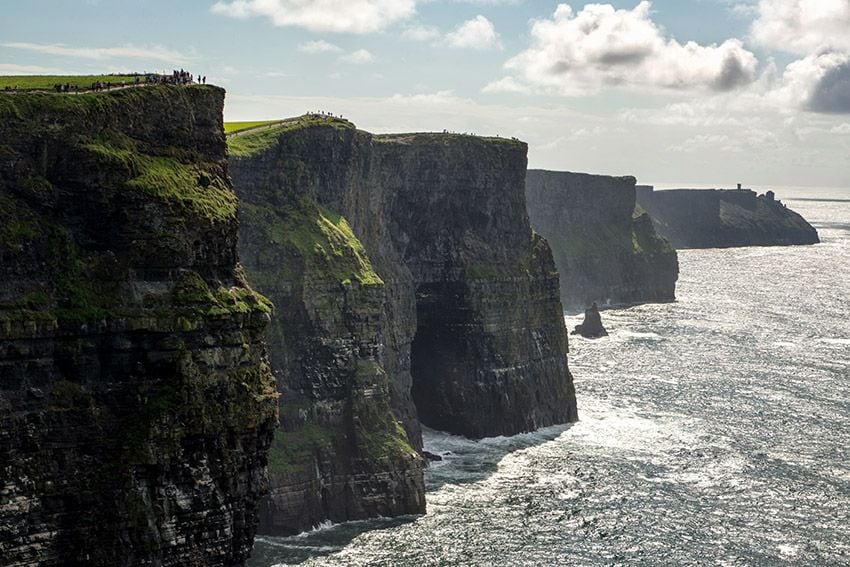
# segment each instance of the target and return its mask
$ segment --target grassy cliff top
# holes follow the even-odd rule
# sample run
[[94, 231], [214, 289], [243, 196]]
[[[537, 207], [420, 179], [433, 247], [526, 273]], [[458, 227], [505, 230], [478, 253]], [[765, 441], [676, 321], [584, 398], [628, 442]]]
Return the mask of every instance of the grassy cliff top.
[[113, 89], [109, 91], [88, 91], [76, 93], [63, 93], [47, 92], [37, 89], [25, 92], [17, 91], [6, 92], [0, 88], [0, 115], [8, 113], [17, 118], [25, 118], [28, 114], [49, 111], [68, 113], [70, 117], [81, 112], [97, 111], [106, 112], [120, 105], [141, 103], [154, 97], [168, 98], [174, 96], [177, 91], [199, 90], [224, 91], [220, 87], [209, 85], [190, 85], [184, 86], [162, 85], [142, 85], [133, 87]]
[[230, 122], [224, 122], [224, 131], [226, 135], [232, 134], [243, 131], [279, 123], [281, 121], [275, 120], [269, 120], [265, 121], [252, 121]]
[[492, 137], [443, 132], [420, 132], [418, 133], [398, 133], [375, 135], [373, 139], [379, 142], [386, 142], [407, 144], [430, 143], [477, 142], [504, 144], [508, 146], [520, 148], [528, 145], [524, 142], [515, 138]]
[[[348, 120], [326, 115], [306, 114], [301, 116], [278, 121], [234, 123], [226, 123], [225, 128], [226, 133], [229, 125], [231, 130], [228, 134], [228, 146], [229, 154], [234, 157], [249, 157], [273, 147], [282, 133], [314, 127], [330, 126], [338, 130], [355, 130], [355, 125]], [[255, 125], [238, 128], [237, 124], [253, 124]]]
[[82, 89], [89, 89], [93, 83], [100, 82], [104, 83], [109, 82], [114, 84], [123, 81], [127, 83], [133, 83], [137, 77], [146, 77], [142, 74], [127, 73], [127, 74], [95, 75], [38, 75], [16, 76], [0, 76], [0, 90], [10, 89], [23, 90], [52, 90], [56, 84], [68, 84], [72, 87], [78, 87]]
[[[227, 181], [222, 165], [224, 157], [220, 134], [215, 119], [220, 117], [224, 92], [216, 86], [186, 86], [153, 85], [95, 93], [16, 92], [0, 94], [0, 130], [5, 140], [0, 146], [0, 156], [20, 164], [21, 172], [29, 172], [40, 183], [63, 185], [71, 173], [85, 177], [84, 171], [91, 171], [89, 193], [100, 191], [105, 202], [113, 194], [145, 194], [180, 214], [190, 213], [213, 223], [229, 223], [236, 219], [237, 201]], [[41, 158], [33, 154], [34, 141], [47, 144], [50, 154], [72, 156], [67, 160], [54, 160], [39, 166]], [[17, 184], [33, 182], [17, 178]]]

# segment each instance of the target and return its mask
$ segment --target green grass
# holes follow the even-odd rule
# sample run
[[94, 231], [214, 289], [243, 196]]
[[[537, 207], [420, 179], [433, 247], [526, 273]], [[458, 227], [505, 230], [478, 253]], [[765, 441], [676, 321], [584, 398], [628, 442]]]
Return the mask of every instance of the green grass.
[[362, 244], [355, 235], [345, 218], [328, 210], [304, 196], [287, 207], [275, 208], [257, 205], [245, 202], [241, 203], [243, 214], [251, 216], [250, 222], [262, 230], [269, 242], [295, 248], [304, 260], [307, 277], [323, 280], [335, 280], [343, 284], [356, 280], [363, 285], [382, 285], [383, 281], [374, 270]]
[[334, 430], [320, 424], [310, 423], [294, 431], [285, 431], [279, 428], [275, 430], [274, 438], [268, 454], [268, 469], [271, 474], [283, 474], [308, 470], [314, 466], [313, 461], [314, 452], [318, 451], [327, 455], [332, 454], [334, 450]]
[[229, 154], [233, 157], [249, 157], [260, 153], [274, 146], [278, 141], [281, 134], [305, 128], [323, 126], [329, 126], [339, 131], [346, 130], [353, 130], [356, 126], [347, 120], [328, 116], [304, 115], [299, 117], [278, 121], [277, 125], [267, 128], [263, 128], [243, 134], [229, 136], [227, 141]]
[[401, 423], [396, 420], [387, 402], [389, 398], [390, 378], [379, 364], [372, 360], [358, 360], [353, 382], [357, 392], [365, 392], [380, 388], [385, 396], [376, 399], [362, 394], [355, 395], [352, 401], [352, 410], [357, 417], [354, 440], [359, 449], [373, 459], [394, 458], [415, 453], [409, 442], [408, 436]]
[[247, 314], [252, 312], [273, 313], [273, 305], [263, 296], [245, 288], [236, 287], [232, 288], [219, 287], [214, 292], [197, 272], [187, 271], [182, 274], [181, 282], [175, 287], [173, 294], [174, 304], [184, 308], [188, 308], [196, 314], [205, 316], [228, 315], [239, 313]]
[[654, 228], [650, 216], [638, 205], [636, 205], [635, 215], [632, 221], [632, 246], [634, 254], [659, 255], [663, 255], [676, 254], [668, 241], [657, 233]]
[[428, 142], [437, 142], [445, 144], [451, 142], [470, 142], [474, 143], [481, 142], [501, 144], [512, 147], [521, 148], [527, 144], [520, 140], [511, 138], [499, 137], [478, 136], [469, 134], [446, 133], [430, 132], [421, 132], [419, 133], [399, 133], [375, 135], [373, 139], [378, 142], [388, 142], [410, 144]]
[[205, 218], [219, 222], [227, 222], [235, 218], [237, 209], [237, 199], [220, 177], [208, 174], [200, 164], [185, 164], [172, 157], [152, 156], [139, 153], [134, 149], [132, 141], [125, 139], [121, 140], [98, 141], [84, 146], [89, 150], [107, 160], [120, 165], [127, 169], [132, 177], [126, 184], [128, 188], [137, 190], [187, 209]]
[[275, 123], [280, 121], [273, 120], [271, 121], [259, 121], [237, 122], [224, 122], [224, 128], [225, 134], [230, 134], [250, 129]]
[[124, 74], [122, 75], [77, 75], [73, 76], [55, 75], [0, 76], [0, 92], [8, 87], [20, 90], [53, 90], [55, 84], [68, 84], [84, 89], [89, 89], [93, 83], [99, 81], [104, 82], [119, 83], [123, 80], [128, 83], [134, 83], [138, 74]]

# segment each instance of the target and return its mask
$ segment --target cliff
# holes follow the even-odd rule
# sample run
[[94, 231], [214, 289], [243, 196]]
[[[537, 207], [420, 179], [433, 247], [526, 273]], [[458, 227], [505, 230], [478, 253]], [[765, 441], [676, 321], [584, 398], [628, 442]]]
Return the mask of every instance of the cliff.
[[[424, 511], [419, 419], [429, 426], [473, 437], [510, 434], [576, 419], [575, 396], [566, 360], [567, 340], [557, 293], [558, 278], [547, 243], [531, 233], [523, 202], [526, 145], [504, 140], [433, 134], [374, 136], [342, 120], [308, 116], [230, 138], [231, 170], [238, 195], [244, 203], [241, 244], [247, 271], [279, 308], [270, 337], [270, 355], [281, 396], [281, 432], [270, 458], [287, 464], [272, 473], [272, 491], [262, 529], [274, 534], [298, 531], [327, 518], [335, 520]], [[305, 224], [335, 233], [326, 240], [299, 237]], [[295, 455], [287, 449], [287, 441], [306, 440]]]
[[0, 553], [3, 565], [179, 565], [238, 564], [248, 558], [257, 522], [258, 501], [265, 485], [266, 456], [276, 419], [276, 396], [262, 340], [272, 307], [248, 287], [237, 263], [237, 206], [229, 181], [221, 119], [225, 92], [213, 87], [150, 87], [102, 94], [71, 95], [23, 94], [0, 95], [0, 346]]
[[[352, 176], [362, 169], [359, 150], [370, 141], [345, 121], [293, 121], [284, 125], [231, 138], [231, 172], [242, 203], [240, 245], [246, 268], [257, 286], [275, 302], [278, 310], [267, 340], [280, 397], [280, 423], [270, 455], [271, 495], [262, 507], [261, 532], [284, 534], [306, 530], [328, 519], [336, 521], [424, 512], [423, 460], [415, 450], [421, 448], [421, 434], [410, 396], [410, 343], [414, 330], [409, 275], [378, 255], [370, 257], [335, 200], [366, 199], [353, 206], [367, 207], [369, 193], [354, 194]], [[394, 415], [390, 405], [400, 408]]]
[[567, 309], [581, 310], [595, 302], [601, 305], [674, 301], [678, 271], [678, 257], [665, 239], [657, 234], [649, 218], [636, 204], [634, 177], [615, 177], [577, 173], [528, 170], [526, 180], [526, 192], [529, 214], [533, 228], [550, 242], [561, 279], [561, 300]]
[[658, 232], [667, 238], [675, 248], [718, 248], [744, 246], [761, 246], [814, 244], [819, 242], [817, 231], [801, 216], [774, 198], [773, 191], [760, 196], [752, 190], [707, 190], [683, 189], [655, 191], [650, 186], [641, 186], [638, 191], [638, 202], [649, 214]]

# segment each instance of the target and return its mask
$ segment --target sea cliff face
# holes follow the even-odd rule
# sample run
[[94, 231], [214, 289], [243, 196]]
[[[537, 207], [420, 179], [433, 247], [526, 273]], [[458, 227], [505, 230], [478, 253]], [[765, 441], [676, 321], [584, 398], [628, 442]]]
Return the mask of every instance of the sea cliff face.
[[83, 95], [0, 95], [0, 314], [0, 553], [3, 565], [147, 565], [240, 564], [250, 552], [265, 480], [266, 455], [276, 421], [277, 399], [262, 340], [272, 309], [267, 300], [250, 290], [237, 263], [236, 199], [229, 182], [221, 120], [224, 92], [214, 87], [151, 87], [111, 93]]
[[[268, 340], [280, 401], [280, 428], [276, 433], [270, 460], [271, 494], [262, 507], [261, 533], [286, 534], [306, 530], [326, 520], [339, 521], [424, 512], [423, 461], [416, 450], [422, 447], [418, 421], [410, 396], [410, 346], [415, 326], [410, 274], [380, 252], [381, 235], [368, 210], [370, 195], [359, 181], [371, 140], [344, 121], [293, 121], [284, 127], [231, 139], [231, 171], [242, 203], [240, 246], [248, 272], [278, 307]], [[249, 145], [270, 133], [269, 145], [260, 151], [240, 152], [240, 143]], [[374, 255], [369, 254], [349, 222], [374, 230], [360, 233]]]
[[578, 173], [529, 170], [526, 179], [526, 194], [532, 227], [549, 241], [560, 276], [562, 302], [567, 309], [580, 310], [596, 302], [600, 305], [674, 301], [678, 272], [678, 257], [666, 240], [657, 234], [649, 217], [636, 204], [634, 177], [616, 177]]
[[[281, 396], [282, 431], [304, 440], [304, 431], [326, 431], [308, 442], [296, 456], [288, 452], [286, 438], [277, 440], [270, 460], [285, 456], [288, 466], [272, 473], [272, 488], [264, 528], [271, 533], [294, 532], [321, 521], [424, 511], [418, 418], [429, 426], [474, 437], [515, 433], [576, 419], [575, 396], [566, 361], [567, 339], [557, 293], [558, 278], [546, 240], [532, 235], [523, 203], [526, 146], [512, 141], [445, 135], [372, 136], [336, 119], [305, 117], [231, 139], [231, 171], [243, 208], [241, 243], [247, 270], [279, 308], [269, 348]], [[292, 210], [305, 210], [342, 230], [336, 244], [299, 246], [298, 223]]]
[[658, 232], [667, 238], [675, 248], [719, 248], [745, 246], [799, 245], [819, 243], [818, 233], [803, 217], [775, 199], [772, 191], [760, 196], [752, 190], [708, 190], [682, 189], [655, 191], [649, 186], [639, 186], [638, 191], [638, 202], [649, 214]]

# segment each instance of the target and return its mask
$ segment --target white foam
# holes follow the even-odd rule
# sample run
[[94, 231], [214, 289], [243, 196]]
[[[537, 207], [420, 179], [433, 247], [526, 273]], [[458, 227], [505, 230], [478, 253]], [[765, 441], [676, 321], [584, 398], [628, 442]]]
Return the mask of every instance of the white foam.
[[659, 340], [663, 338], [659, 334], [651, 332], [641, 332], [627, 331], [623, 331], [619, 333], [626, 337], [632, 338], [643, 339], [650, 339]]

